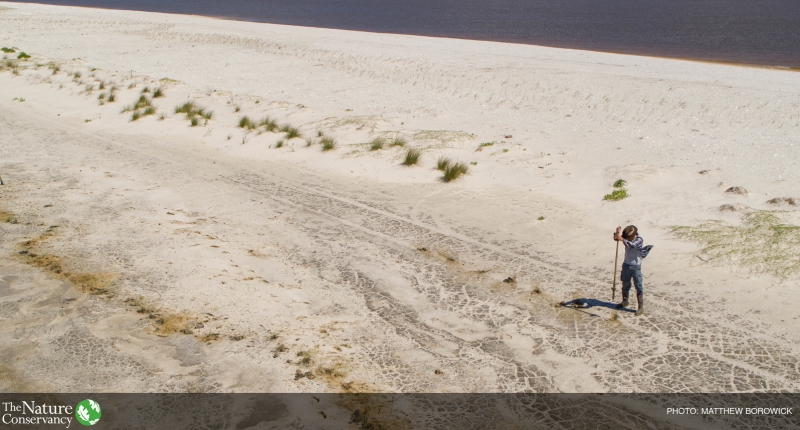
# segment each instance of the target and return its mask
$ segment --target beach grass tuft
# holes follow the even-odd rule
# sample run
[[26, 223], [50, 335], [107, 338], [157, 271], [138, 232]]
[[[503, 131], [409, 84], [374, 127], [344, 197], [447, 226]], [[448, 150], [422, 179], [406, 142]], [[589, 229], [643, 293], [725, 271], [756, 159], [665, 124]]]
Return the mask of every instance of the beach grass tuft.
[[381, 138], [374, 138], [370, 143], [370, 150], [373, 151], [379, 150], [383, 149], [383, 148], [385, 144], [385, 139]]
[[407, 150], [404, 160], [402, 164], [408, 166], [416, 165], [418, 162], [422, 152], [418, 149], [412, 148]]
[[322, 138], [320, 142], [322, 145], [322, 149], [323, 151], [327, 151], [332, 150], [336, 148], [336, 141], [332, 138], [327, 136]]
[[280, 148], [284, 146], [285, 141], [283, 140], [278, 140], [275, 145], [276, 148]]
[[261, 119], [258, 123], [258, 127], [263, 128], [265, 132], [275, 132], [278, 130], [278, 126], [277, 122], [268, 116]]
[[29, 55], [24, 52], [20, 52], [17, 57], [17, 59], [26, 59], [30, 58], [30, 55]]
[[695, 227], [685, 226], [671, 226], [671, 232], [678, 238], [698, 243], [702, 247], [701, 251], [709, 262], [721, 262], [744, 268], [749, 268], [752, 272], [771, 274], [784, 279], [791, 278], [800, 278], [800, 261], [797, 257], [800, 253], [800, 226], [787, 223], [780, 218], [782, 211], [755, 210], [742, 214], [742, 225], [733, 225], [717, 220], [706, 222]]
[[398, 146], [402, 147], [406, 145], [407, 143], [406, 139], [403, 138], [403, 137], [397, 136], [391, 141], [390, 146], [394, 147]]
[[466, 164], [459, 162], [448, 165], [444, 170], [444, 178], [445, 182], [450, 182], [458, 178], [463, 175], [468, 173], [468, 167]]
[[618, 180], [614, 182], [613, 187], [616, 188], [624, 188], [627, 184], [627, 182], [623, 179], [618, 179]]
[[452, 161], [444, 156], [440, 156], [437, 160], [437, 169], [441, 171], [444, 171], [451, 165]]
[[244, 116], [239, 119], [238, 127], [241, 128], [248, 130], [252, 130], [256, 128], [257, 128], [257, 124], [250, 119], [249, 117], [245, 116]]
[[162, 87], [157, 87], [153, 92], [152, 98], [161, 98], [165, 97], [164, 91]]

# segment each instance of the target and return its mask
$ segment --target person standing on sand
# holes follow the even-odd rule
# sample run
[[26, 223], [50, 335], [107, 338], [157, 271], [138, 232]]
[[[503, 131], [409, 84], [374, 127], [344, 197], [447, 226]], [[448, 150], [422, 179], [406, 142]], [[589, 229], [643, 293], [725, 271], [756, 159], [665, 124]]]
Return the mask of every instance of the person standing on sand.
[[643, 276], [641, 270], [642, 259], [646, 257], [654, 245], [643, 246], [643, 238], [638, 236], [638, 230], [634, 225], [629, 225], [623, 230], [618, 226], [613, 237], [615, 241], [622, 241], [625, 246], [625, 256], [621, 271], [622, 293], [622, 302], [615, 307], [618, 309], [622, 309], [629, 305], [628, 299], [632, 279], [635, 286], [637, 295], [638, 307], [635, 315], [639, 316], [643, 314]]

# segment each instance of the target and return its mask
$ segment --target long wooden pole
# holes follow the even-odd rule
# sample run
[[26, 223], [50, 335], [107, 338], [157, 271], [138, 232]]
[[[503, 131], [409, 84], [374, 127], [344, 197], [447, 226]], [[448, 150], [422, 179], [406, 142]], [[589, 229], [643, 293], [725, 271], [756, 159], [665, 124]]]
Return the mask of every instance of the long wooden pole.
[[615, 301], [616, 283], [617, 278], [616, 277], [617, 270], [618, 254], [619, 244], [619, 240], [617, 240], [616, 243], [615, 259], [614, 268], [613, 284], [612, 289], [612, 302]]

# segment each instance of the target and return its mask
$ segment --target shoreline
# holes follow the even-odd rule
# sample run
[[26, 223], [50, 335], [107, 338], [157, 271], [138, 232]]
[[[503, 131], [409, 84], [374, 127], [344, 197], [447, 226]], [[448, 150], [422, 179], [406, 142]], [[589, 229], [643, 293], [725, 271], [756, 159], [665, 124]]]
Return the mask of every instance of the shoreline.
[[68, 7], [114, 11], [124, 11], [150, 13], [180, 16], [191, 16], [208, 18], [220, 20], [246, 23], [265, 24], [328, 30], [350, 31], [360, 33], [423, 37], [469, 41], [491, 42], [498, 43], [559, 49], [631, 56], [636, 57], [650, 58], [685, 61], [764, 69], [777, 70], [800, 71], [800, 63], [796, 66], [787, 66], [735, 60], [710, 59], [701, 57], [661, 55], [644, 51], [638, 52], [627, 50], [615, 50], [593, 49], [577, 46], [553, 44], [542, 44], [494, 39], [490, 39], [410, 33], [400, 33], [372, 30], [362, 30], [339, 27], [324, 27], [253, 20], [219, 15], [193, 14], [174, 12], [153, 11], [137, 9], [117, 9], [105, 7], [83, 6], [64, 6], [33, 2], [32, 4], [48, 6]]
[[[138, 392], [681, 392], [799, 391], [797, 331], [800, 267], [780, 256], [800, 252], [800, 211], [796, 185], [800, 179], [800, 75], [785, 71], [490, 42], [345, 31], [221, 20], [205, 17], [14, 3], [16, 9], [0, 11], [0, 43], [28, 53], [30, 60], [8, 52], [0, 73], [0, 175], [0, 234], [0, 303], [7, 318], [0, 317], [0, 355], [15, 389]], [[646, 244], [656, 244], [645, 262], [646, 314], [636, 318], [634, 308], [617, 310], [611, 298], [614, 257], [611, 230], [637, 224]], [[74, 345], [87, 345], [109, 364], [98, 377]], [[468, 173], [447, 181], [444, 162], [464, 164]], [[591, 305], [580, 309], [559, 305], [575, 298]]]

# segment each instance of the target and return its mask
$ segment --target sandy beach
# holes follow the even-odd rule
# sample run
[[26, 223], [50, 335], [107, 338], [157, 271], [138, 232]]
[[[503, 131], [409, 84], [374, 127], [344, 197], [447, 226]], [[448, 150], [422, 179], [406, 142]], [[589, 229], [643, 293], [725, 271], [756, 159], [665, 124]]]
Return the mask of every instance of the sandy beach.
[[[0, 45], [7, 48], [0, 75], [0, 391], [89, 392], [798, 392], [800, 377], [800, 72], [508, 44], [236, 22], [202, 17], [0, 2]], [[635, 225], [652, 251], [644, 261], [645, 315], [613, 308], [612, 293], [616, 226]], [[469, 171], [449, 182], [436, 164], [462, 163]], [[421, 152], [417, 164], [404, 166], [409, 150]], [[616, 202], [603, 197], [624, 190], [627, 197]], [[589, 307], [559, 306], [581, 298]]]

